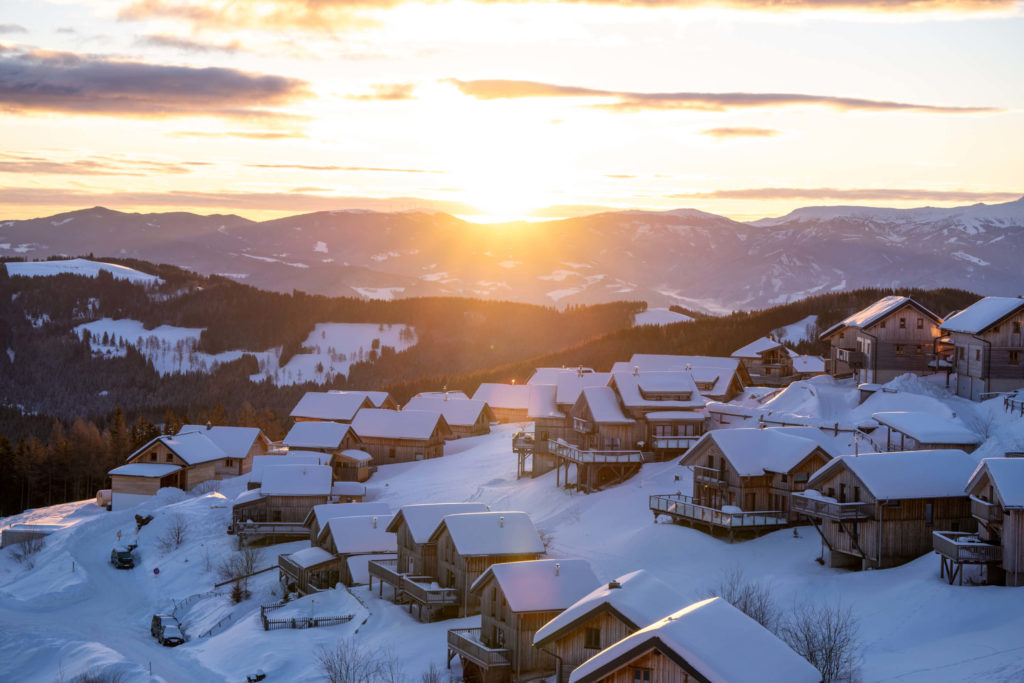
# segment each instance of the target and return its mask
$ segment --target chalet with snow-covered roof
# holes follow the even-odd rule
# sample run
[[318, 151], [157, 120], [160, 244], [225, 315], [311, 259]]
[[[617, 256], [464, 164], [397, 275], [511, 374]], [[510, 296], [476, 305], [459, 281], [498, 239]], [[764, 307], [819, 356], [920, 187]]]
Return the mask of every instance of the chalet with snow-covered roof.
[[218, 479], [228, 476], [236, 476], [250, 472], [254, 457], [265, 455], [272, 450], [272, 442], [259, 428], [245, 427], [201, 425], [184, 425], [178, 430], [179, 435], [190, 432], [201, 432], [225, 452], [227, 458], [215, 462], [215, 474]]
[[796, 373], [792, 359], [788, 349], [780, 342], [769, 335], [758, 339], [733, 352], [730, 356], [740, 360], [755, 383], [778, 386], [792, 381]]
[[620, 640], [589, 659], [574, 670], [569, 679], [570, 683], [688, 683], [757, 681], [763, 683], [821, 683], [822, 674], [770, 631], [720, 597], [715, 597], [692, 604]]
[[448, 390], [446, 389], [442, 391], [424, 392], [417, 393], [413, 398], [436, 398], [454, 400], [467, 400], [471, 398], [464, 392], [460, 390]]
[[652, 354], [637, 354], [633, 355], [629, 362], [618, 362], [614, 364], [611, 371], [621, 373], [663, 371], [684, 371], [689, 373], [703, 396], [712, 400], [726, 402], [731, 400], [752, 384], [751, 376], [738, 358]]
[[812, 475], [805, 491], [792, 494], [793, 509], [812, 521], [822, 538], [823, 552], [830, 567], [887, 568], [907, 562], [932, 550], [933, 530], [975, 531], [977, 523], [971, 514], [970, 499], [963, 490], [978, 462], [962, 450], [942, 450], [840, 455]]
[[873, 412], [872, 417], [886, 431], [886, 450], [893, 451], [951, 449], [960, 449], [969, 453], [974, 451], [983, 441], [981, 437], [969, 429], [963, 421], [954, 414], [941, 415], [929, 412], [897, 411]]
[[801, 435], [803, 431], [784, 428], [762, 429], [752, 427], [710, 431], [678, 463], [693, 470], [693, 500], [696, 505], [719, 510], [733, 506], [745, 512], [768, 511], [780, 518], [780, 524], [797, 521], [798, 515], [792, 510], [790, 497], [793, 492], [804, 490], [811, 476], [833, 458], [832, 454], [817, 440]]
[[790, 349], [788, 351], [793, 365], [796, 379], [801, 380], [826, 373], [826, 364], [824, 359], [820, 357], [800, 354]]
[[299, 401], [289, 415], [297, 422], [312, 421], [324, 421], [344, 423], [351, 423], [359, 411], [364, 408], [374, 408], [375, 406], [365, 392], [307, 392]]
[[436, 546], [438, 584], [442, 588], [453, 589], [464, 616], [476, 613], [479, 609], [479, 597], [472, 594], [469, 589], [489, 566], [503, 562], [515, 562], [536, 559], [545, 552], [543, 543], [529, 516], [525, 512], [505, 511], [501, 512], [479, 512], [450, 514], [444, 517], [430, 536], [429, 542]]
[[490, 423], [496, 421], [495, 415], [486, 402], [466, 398], [421, 396], [413, 398], [404, 406], [403, 410], [412, 410], [438, 412], [442, 414], [451, 430], [452, 438], [458, 438], [483, 435], [490, 432]]
[[[538, 442], [545, 442], [549, 439], [560, 439], [571, 441], [573, 430], [573, 423], [569, 414], [585, 387], [606, 386], [611, 378], [611, 373], [598, 373], [588, 369], [541, 368], [537, 371], [529, 384], [531, 390], [527, 417], [535, 422], [535, 432]], [[538, 377], [551, 380], [545, 383], [537, 382]]]
[[395, 411], [383, 409], [362, 409], [352, 422], [352, 428], [362, 442], [361, 448], [372, 456], [374, 466], [435, 458], [443, 455], [444, 443], [451, 435], [451, 430], [441, 412], [411, 410]]
[[962, 565], [967, 564], [979, 564], [985, 566], [985, 577], [988, 584], [1015, 586], [1024, 586], [1024, 458], [1015, 457], [983, 458], [965, 486], [970, 498], [971, 511], [978, 524], [977, 534], [961, 531], [936, 531], [933, 535], [933, 547], [941, 557], [943, 575], [947, 575], [951, 585], [959, 575], [962, 583]]
[[394, 559], [396, 552], [395, 535], [385, 531], [392, 518], [392, 514], [374, 515], [339, 516], [328, 519], [317, 540], [316, 546], [332, 554], [337, 560], [338, 581], [347, 586], [368, 584], [369, 577], [367, 563], [372, 560]]
[[545, 559], [491, 565], [469, 588], [481, 604], [481, 628], [448, 630], [448, 662], [457, 655], [461, 660], [464, 679], [506, 683], [550, 675], [556, 671], [557, 661], [551, 654], [532, 647], [535, 632], [598, 584], [598, 580], [587, 562], [579, 559]]
[[490, 383], [482, 383], [473, 395], [472, 399], [486, 403], [490, 408], [498, 422], [505, 423], [524, 422], [528, 421], [529, 397], [529, 385]]
[[572, 443], [583, 449], [608, 451], [629, 449], [637, 446], [634, 436], [638, 431], [636, 420], [625, 413], [614, 388], [610, 386], [585, 387], [569, 413], [573, 422], [574, 434]]
[[398, 410], [399, 406], [390, 394], [386, 391], [348, 390], [331, 390], [327, 393], [362, 395], [369, 399], [371, 407], [381, 409], [394, 410]]
[[315, 451], [293, 451], [283, 455], [267, 455], [254, 457], [247, 485], [248, 490], [259, 489], [262, 482], [263, 474], [266, 468], [275, 465], [330, 465], [331, 455]]
[[636, 421], [637, 429], [633, 436], [638, 445], [642, 444], [642, 450], [653, 452], [657, 459], [673, 457], [685, 451], [694, 444], [704, 432], [705, 417], [701, 410], [707, 402], [698, 389], [692, 375], [684, 371], [662, 371], [640, 372], [635, 370], [630, 373], [613, 372], [608, 384], [616, 393], [625, 413]]
[[351, 502], [347, 503], [330, 503], [314, 506], [307, 515], [303, 522], [303, 526], [309, 530], [311, 544], [315, 545], [328, 520], [337, 517], [365, 515], [387, 515], [391, 513], [390, 507], [385, 502]]
[[957, 374], [956, 394], [977, 401], [985, 393], [1010, 391], [1024, 387], [1024, 331], [1024, 299], [1017, 297], [985, 297], [969, 307], [951, 316], [941, 324], [941, 330], [948, 335], [953, 348], [953, 368]]
[[539, 650], [554, 655], [556, 662], [555, 683], [566, 683], [572, 671], [588, 659], [613, 644], [668, 615], [686, 606], [687, 602], [674, 588], [644, 570], [638, 570], [624, 575], [594, 589], [542, 626], [534, 635], [533, 646]]
[[541, 384], [556, 384], [558, 377], [567, 373], [581, 376], [587, 374], [595, 374], [595, 369], [581, 366], [573, 367], [566, 367], [548, 367], [536, 368], [533, 375], [526, 383], [530, 385]]
[[292, 453], [318, 452], [329, 456], [328, 464], [332, 467], [334, 480], [339, 481], [365, 481], [369, 478], [372, 455], [361, 449], [362, 441], [349, 424], [330, 422], [309, 421], [296, 423], [288, 433], [282, 443]]
[[228, 454], [202, 432], [189, 432], [173, 436], [164, 435], [153, 439], [128, 456], [126, 464], [113, 469], [108, 473], [111, 478], [111, 508], [116, 510], [134, 506], [155, 495], [160, 488], [173, 487], [188, 490], [206, 481], [217, 479], [217, 467], [229, 459]]
[[909, 297], [892, 295], [885, 297], [822, 332], [818, 338], [830, 344], [830, 355], [826, 363], [828, 372], [837, 378], [855, 376], [859, 383], [885, 383], [905, 373], [926, 374], [935, 358], [935, 343], [939, 336], [940, 318]]

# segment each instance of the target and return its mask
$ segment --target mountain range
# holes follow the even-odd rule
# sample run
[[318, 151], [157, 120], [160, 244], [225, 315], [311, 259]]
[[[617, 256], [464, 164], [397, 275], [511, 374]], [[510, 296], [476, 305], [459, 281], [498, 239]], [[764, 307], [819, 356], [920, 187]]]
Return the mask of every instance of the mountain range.
[[97, 207], [42, 218], [0, 222], [0, 257], [42, 258], [57, 255], [133, 258], [176, 265], [205, 274], [220, 274], [264, 289], [379, 298], [418, 296], [468, 296], [558, 305], [637, 299], [656, 305], [675, 304], [711, 312], [762, 307], [815, 294], [867, 286], [959, 287], [983, 294], [1015, 295], [1024, 292], [1024, 198], [1010, 203], [949, 208], [896, 209], [842, 206], [800, 208], [785, 216], [746, 223], [695, 210], [609, 212], [556, 221], [486, 225], [470, 223], [444, 213], [343, 211], [320, 212], [258, 222], [234, 215], [200, 215], [189, 213], [123, 213]]

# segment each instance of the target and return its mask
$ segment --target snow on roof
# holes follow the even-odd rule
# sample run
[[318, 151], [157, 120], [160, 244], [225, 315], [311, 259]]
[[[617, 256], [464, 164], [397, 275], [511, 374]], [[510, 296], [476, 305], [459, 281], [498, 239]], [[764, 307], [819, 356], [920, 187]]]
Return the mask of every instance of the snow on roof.
[[404, 406], [403, 410], [433, 411], [441, 413], [450, 426], [473, 426], [479, 418], [482, 412], [486, 412], [487, 404], [483, 401], [464, 398], [451, 398], [420, 397], [413, 398]]
[[362, 515], [330, 518], [326, 523], [325, 531], [320, 533], [323, 539], [325, 533], [329, 533], [338, 554], [397, 552], [397, 535], [385, 531], [392, 520], [392, 514], [382, 515]]
[[286, 455], [254, 456], [251, 468], [249, 482], [261, 482], [265, 467], [276, 465], [324, 465], [330, 461], [330, 455], [317, 452], [293, 451]]
[[543, 559], [537, 560], [493, 564], [471, 585], [470, 592], [477, 592], [491, 577], [498, 583], [513, 613], [565, 610], [599, 582], [588, 562], [581, 559]]
[[595, 422], [607, 424], [630, 424], [636, 422], [623, 413], [614, 389], [607, 386], [583, 388], [583, 399], [586, 403]]
[[705, 406], [708, 413], [744, 417], [752, 417], [757, 412], [752, 408], [732, 403], [710, 402]]
[[162, 282], [161, 278], [121, 265], [76, 258], [75, 259], [29, 262], [9, 262], [5, 264], [9, 275], [30, 277], [43, 276], [51, 276], [64, 273], [95, 277], [102, 271], [108, 272], [116, 279], [127, 280], [134, 283], [144, 283], [148, 284]]
[[458, 553], [463, 556], [475, 556], [544, 553], [544, 546], [532, 521], [525, 512], [509, 511], [500, 512], [482, 512], [450, 514], [443, 519], [430, 537], [430, 541], [435, 541], [443, 528], [447, 528]]
[[340, 481], [332, 483], [331, 490], [332, 497], [341, 497], [339, 496], [353, 497], [357, 496], [361, 497], [366, 495], [366, 486], [360, 483], [351, 481]]
[[612, 588], [609, 584], [601, 585], [574, 603], [536, 632], [533, 642], [537, 647], [543, 647], [552, 639], [560, 636], [580, 620], [587, 619], [601, 609], [611, 608], [624, 618], [630, 628], [636, 630], [651, 624], [684, 606], [686, 601], [673, 587], [642, 569], [623, 575], [615, 580], [619, 587]]
[[534, 374], [526, 383], [530, 385], [545, 384], [557, 384], [558, 377], [564, 375], [594, 374], [594, 369], [581, 367], [552, 367], [536, 368]]
[[135, 458], [157, 441], [161, 442], [189, 465], [194, 465], [226, 458], [227, 454], [203, 433], [195, 432], [189, 432], [172, 436], [165, 435], [155, 438], [131, 454], [128, 459], [130, 461]]
[[702, 413], [694, 411], [653, 411], [646, 414], [646, 419], [650, 422], [702, 422], [706, 419]]
[[530, 394], [528, 412], [528, 418], [533, 419], [550, 417], [557, 418], [561, 418], [565, 417], [564, 413], [558, 409], [556, 401], [557, 390], [557, 386], [553, 384], [529, 384]]
[[973, 488], [983, 471], [987, 472], [999, 502], [1003, 508], [1024, 508], [1024, 458], [986, 458], [981, 461], [969, 480], [967, 487], [968, 491]]
[[[687, 409], [702, 408], [706, 402], [697, 387], [694, 379], [689, 372], [682, 371], [651, 371], [647, 372], [612, 373], [612, 381], [625, 406], [635, 408]], [[681, 398], [655, 398], [659, 396], [677, 396]]]
[[823, 358], [815, 356], [801, 355], [793, 355], [792, 359], [795, 371], [798, 373], [824, 373], [825, 369], [825, 362]]
[[865, 308], [851, 315], [827, 329], [818, 336], [824, 338], [844, 327], [863, 328], [869, 327], [908, 303], [915, 306], [936, 320], [941, 320], [938, 316], [907, 296], [890, 295], [882, 298]]
[[342, 451], [341, 451], [339, 455], [344, 458], [361, 463], [372, 461], [372, 455], [365, 451], [357, 449], [347, 449]]
[[856, 475], [875, 499], [882, 500], [955, 497], [964, 496], [965, 486], [977, 464], [976, 460], [961, 450], [943, 449], [939, 450], [909, 451], [838, 456], [811, 476], [807, 489], [816, 489], [818, 485], [844, 466]]
[[294, 418], [299, 417], [318, 420], [338, 421], [347, 422], [351, 421], [359, 410], [369, 400], [363, 392], [346, 393], [326, 392], [307, 392], [300, 400], [289, 415]]
[[398, 528], [403, 521], [407, 526], [414, 542], [418, 544], [429, 542], [431, 536], [442, 520], [448, 515], [461, 513], [486, 512], [488, 508], [484, 503], [461, 502], [457, 503], [416, 504], [402, 506], [395, 515], [387, 531], [397, 533]]
[[330, 494], [332, 473], [331, 468], [323, 465], [312, 465], [285, 464], [264, 467], [260, 490], [264, 496], [277, 495], [321, 495], [326, 496]]
[[352, 422], [352, 430], [361, 437], [428, 440], [443, 418], [440, 412], [412, 410], [397, 411], [382, 409], [361, 409]]
[[296, 552], [286, 556], [290, 560], [301, 568], [308, 568], [320, 564], [334, 560], [335, 556], [320, 547], [313, 546]]
[[466, 393], [460, 390], [445, 390], [447, 391], [427, 392], [421, 392], [415, 395], [413, 398], [437, 398], [453, 400], [466, 400], [470, 398]]
[[373, 391], [351, 390], [331, 390], [327, 393], [355, 396], [362, 396], [368, 399], [374, 408], [381, 408], [391, 396], [387, 391]]
[[754, 359], [759, 358], [761, 354], [774, 349], [782, 347], [781, 343], [767, 337], [762, 337], [731, 353], [731, 356], [735, 358], [750, 358]]
[[931, 413], [894, 411], [896, 412], [874, 412], [871, 417], [879, 423], [914, 439], [920, 443], [935, 444], [976, 445], [982, 443], [983, 439], [967, 428], [959, 418]]
[[340, 447], [350, 429], [350, 425], [333, 422], [304, 421], [295, 423], [284, 439], [282, 443], [289, 448], [313, 448], [336, 449]]
[[180, 465], [153, 463], [129, 463], [116, 468], [108, 472], [109, 475], [124, 476], [151, 477], [161, 477], [181, 469]]
[[768, 430], [788, 435], [805, 438], [815, 442], [824, 450], [833, 457], [838, 455], [851, 453], [854, 449], [849, 445], [852, 437], [848, 434], [838, 433], [832, 433], [830, 424], [829, 429], [823, 429], [816, 426], [768, 426]]
[[529, 385], [482, 383], [473, 395], [474, 400], [484, 401], [492, 408], [524, 410], [528, 409], [529, 399]]
[[740, 370], [740, 359], [723, 357], [669, 355], [651, 354], [634, 354], [629, 362], [616, 362], [612, 368], [612, 373], [625, 372], [633, 373], [636, 368], [641, 372], [670, 371], [685, 371], [689, 373], [705, 396], [717, 397], [725, 395], [732, 379]]
[[260, 489], [252, 489], [241, 492], [232, 502], [235, 506], [254, 501], [262, 498], [263, 494]]
[[1024, 308], [1024, 299], [1013, 297], [985, 297], [974, 304], [950, 317], [941, 324], [941, 330], [974, 334], [982, 332], [1005, 317], [1019, 310]]
[[576, 372], [564, 373], [556, 378], [556, 404], [572, 406], [579, 397], [585, 387], [600, 386], [607, 385], [611, 377], [611, 373], [599, 373], [595, 372], [585, 373], [581, 375]]
[[767, 683], [820, 683], [821, 673], [773, 634], [727, 601], [716, 597], [695, 603], [617, 642], [586, 661], [573, 671], [569, 683], [580, 683], [601, 680], [620, 657], [634, 650], [657, 642], [692, 666], [701, 676], [717, 683], [758, 680]]
[[315, 519], [318, 527], [323, 529], [327, 521], [333, 518], [351, 516], [376, 515], [390, 515], [390, 507], [385, 502], [359, 502], [357, 503], [335, 503], [315, 505], [304, 523], [308, 523]]
[[208, 428], [204, 425], [183, 425], [179, 430], [178, 435], [190, 432], [200, 432], [213, 442], [231, 458], [244, 459], [247, 455], [256, 441], [262, 436], [269, 443], [269, 439], [264, 436], [259, 428], [249, 427], [221, 426], [213, 426]]
[[802, 461], [820, 445], [817, 441], [792, 434], [788, 434], [779, 429], [738, 428], [715, 430], [707, 433], [702, 439], [710, 439], [716, 443], [724, 456], [741, 477], [761, 476], [766, 472], [786, 473]]

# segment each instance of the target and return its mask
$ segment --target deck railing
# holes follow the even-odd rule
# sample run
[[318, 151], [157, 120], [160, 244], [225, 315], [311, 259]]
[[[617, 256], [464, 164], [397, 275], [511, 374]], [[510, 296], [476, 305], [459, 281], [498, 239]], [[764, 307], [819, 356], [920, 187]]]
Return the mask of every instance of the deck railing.
[[432, 586], [436, 581], [435, 577], [423, 576], [414, 576], [402, 575], [401, 580], [401, 590], [414, 601], [422, 605], [438, 606], [443, 605], [454, 605], [459, 603], [459, 592], [453, 588], [445, 588]]
[[831, 500], [826, 500], [813, 496], [809, 496], [804, 493], [794, 492], [791, 496], [791, 507], [793, 511], [809, 516], [839, 520], [847, 520], [869, 519], [873, 517], [873, 509], [871, 504], [866, 502], [858, 502], [842, 503]]
[[289, 559], [287, 555], [283, 554], [278, 556], [278, 568], [294, 580], [298, 580], [304, 570], [297, 564]]
[[663, 494], [649, 496], [649, 507], [653, 512], [725, 528], [744, 528], [784, 526], [788, 523], [785, 513], [778, 511], [729, 512], [696, 503], [693, 498], [680, 494]]
[[489, 648], [480, 641], [481, 628], [471, 628], [469, 629], [450, 629], [447, 634], [447, 641], [449, 649], [470, 659], [485, 668], [510, 666], [508, 649]]
[[587, 464], [598, 463], [618, 464], [627, 463], [643, 464], [644, 460], [643, 452], [636, 450], [598, 450], [582, 449], [575, 445], [569, 444], [559, 439], [550, 439], [548, 443], [549, 452], [577, 463]]
[[652, 438], [655, 450], [687, 450], [697, 443], [701, 437], [699, 436], [656, 436]]
[[513, 450], [516, 451], [523, 450], [532, 452], [535, 448], [535, 434], [532, 432], [518, 432], [513, 437]]
[[972, 496], [971, 499], [971, 515], [982, 522], [990, 523], [1002, 521], [1002, 513], [1001, 509], [998, 505], [984, 501]]
[[934, 531], [932, 535], [934, 551], [958, 563], [974, 564], [1000, 562], [1002, 558], [1002, 550], [1000, 546], [981, 541], [976, 534], [966, 532]]
[[711, 484], [717, 486], [723, 485], [727, 483], [726, 473], [722, 470], [701, 466], [692, 466], [694, 483], [700, 483]]
[[369, 576], [374, 577], [396, 588], [400, 587], [402, 579], [402, 575], [398, 568], [398, 561], [396, 557], [389, 559], [383, 559], [369, 560], [367, 564]]
[[244, 536], [247, 535], [266, 535], [309, 537], [309, 529], [300, 523], [244, 522], [236, 522], [234, 530], [236, 534]]

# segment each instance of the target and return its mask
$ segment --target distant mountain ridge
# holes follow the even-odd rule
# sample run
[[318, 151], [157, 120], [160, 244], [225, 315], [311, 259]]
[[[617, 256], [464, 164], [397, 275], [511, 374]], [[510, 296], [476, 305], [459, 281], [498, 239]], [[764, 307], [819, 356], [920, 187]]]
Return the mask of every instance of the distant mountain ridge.
[[173, 264], [205, 274], [220, 274], [264, 289], [379, 298], [418, 296], [468, 296], [548, 304], [589, 303], [638, 298], [660, 305], [673, 303], [713, 312], [770, 305], [814, 294], [871, 286], [957, 287], [985, 294], [1024, 294], [1024, 198], [1003, 204], [942, 208], [893, 209], [850, 206], [800, 208], [785, 216], [744, 223], [697, 210], [609, 212], [556, 221], [494, 225], [472, 224], [443, 213], [345, 211], [321, 212], [259, 222], [232, 215], [204, 216], [181, 212], [150, 214], [121, 213], [98, 207], [37, 219], [0, 222], [0, 256], [37, 259], [60, 254], [123, 257]]

